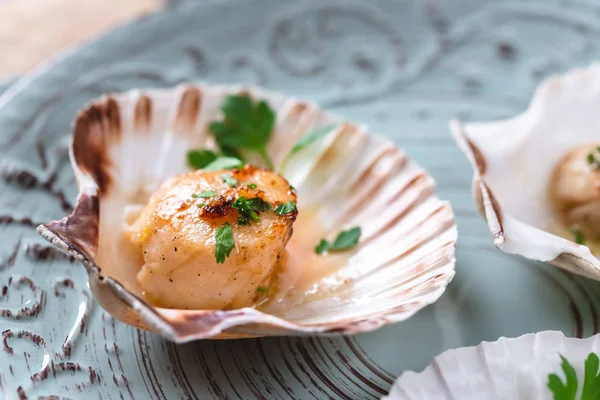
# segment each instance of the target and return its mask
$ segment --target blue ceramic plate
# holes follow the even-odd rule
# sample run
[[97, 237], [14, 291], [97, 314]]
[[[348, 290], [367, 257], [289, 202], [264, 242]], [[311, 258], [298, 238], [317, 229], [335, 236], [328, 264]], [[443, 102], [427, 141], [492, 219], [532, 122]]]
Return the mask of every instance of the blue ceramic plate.
[[[0, 98], [0, 332], [0, 384], [5, 398], [20, 398], [127, 399], [221, 398], [226, 399], [373, 399], [387, 393], [395, 377], [407, 369], [420, 369], [446, 349], [551, 329], [582, 338], [599, 331], [600, 285], [550, 267], [503, 254], [494, 248], [486, 224], [477, 214], [470, 195], [471, 169], [451, 139], [446, 122], [455, 115], [467, 120], [488, 120], [514, 115], [525, 109], [532, 90], [543, 76], [576, 65], [586, 65], [599, 55], [600, 7], [594, 2], [546, 1], [359, 1], [228, 0], [182, 6], [139, 20], [71, 53], [19, 81]], [[246, 82], [307, 98], [352, 119], [364, 121], [394, 140], [437, 179], [439, 197], [451, 200], [457, 216], [459, 231], [457, 275], [440, 301], [405, 322], [355, 337], [309, 338], [281, 338], [199, 342], [178, 346], [115, 321], [92, 301], [83, 268], [52, 249], [34, 232], [36, 224], [64, 216], [74, 201], [76, 186], [65, 152], [72, 118], [84, 103], [102, 93], [140, 87], [164, 87], [198, 79], [219, 83]]]

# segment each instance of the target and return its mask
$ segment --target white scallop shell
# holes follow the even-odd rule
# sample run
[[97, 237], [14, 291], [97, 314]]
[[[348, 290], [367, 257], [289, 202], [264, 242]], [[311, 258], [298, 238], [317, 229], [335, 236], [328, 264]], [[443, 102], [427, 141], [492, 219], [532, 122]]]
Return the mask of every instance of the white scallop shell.
[[521, 255], [527, 258], [550, 263], [577, 274], [600, 280], [600, 260], [593, 256], [589, 248], [558, 236], [550, 232], [552, 224], [556, 221], [548, 194], [548, 186], [554, 167], [570, 148], [600, 142], [600, 65], [595, 65], [587, 69], [574, 70], [563, 76], [553, 77], [542, 83], [535, 93], [528, 109], [522, 114], [510, 119], [485, 123], [463, 123], [453, 120], [450, 125], [454, 136], [460, 147], [467, 155], [474, 168], [473, 188], [475, 200], [481, 213], [485, 216], [496, 246], [503, 251]]
[[483, 342], [477, 346], [449, 350], [436, 357], [433, 362], [420, 373], [406, 371], [397, 379], [389, 393], [383, 400], [506, 400], [552, 399], [552, 394], [547, 386], [549, 374], [557, 374], [564, 382], [565, 378], [560, 366], [561, 360], [559, 355], [563, 355], [576, 370], [579, 380], [579, 393], [582, 389], [584, 362], [590, 352], [600, 354], [600, 334], [586, 339], [566, 338], [562, 332], [546, 331], [534, 334], [527, 334], [517, 338], [501, 338], [495, 342]]
[[[76, 210], [67, 218], [38, 227], [40, 234], [58, 247], [76, 256], [87, 268], [92, 289], [101, 306], [117, 318], [131, 325], [157, 332], [171, 340], [181, 342], [210, 337], [226, 338], [267, 335], [354, 333], [369, 331], [390, 323], [404, 320], [439, 298], [454, 275], [456, 229], [450, 205], [434, 197], [434, 180], [391, 142], [369, 133], [366, 127], [352, 124], [311, 104], [256, 88], [198, 85], [186, 85], [166, 90], [137, 90], [101, 98], [81, 111], [75, 123], [71, 160], [80, 189]], [[277, 126], [269, 145], [269, 152], [278, 165], [297, 140], [310, 129], [335, 123], [337, 128], [293, 158], [285, 168], [285, 175], [298, 192], [300, 214], [307, 207], [316, 208], [318, 219], [326, 232], [337, 232], [350, 226], [361, 226], [363, 231], [360, 243], [347, 266], [316, 283], [314, 293], [298, 295], [287, 303], [295, 306], [269, 313], [252, 308], [228, 311], [163, 309], [149, 305], [112, 278], [102, 275], [102, 265], [96, 264], [98, 244], [115, 227], [122, 226], [125, 203], [141, 193], [148, 197], [167, 177], [187, 171], [186, 154], [188, 150], [213, 145], [206, 125], [219, 117], [218, 107], [226, 95], [243, 91], [255, 98], [265, 99], [277, 112]]]

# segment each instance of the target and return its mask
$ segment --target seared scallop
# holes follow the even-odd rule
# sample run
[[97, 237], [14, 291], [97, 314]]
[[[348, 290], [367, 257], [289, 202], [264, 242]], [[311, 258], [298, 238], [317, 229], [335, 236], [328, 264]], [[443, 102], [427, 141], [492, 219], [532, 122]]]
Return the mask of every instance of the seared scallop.
[[589, 145], [575, 149], [564, 156], [554, 170], [550, 190], [550, 194], [556, 209], [567, 228], [580, 231], [587, 239], [600, 240], [600, 166], [597, 160], [600, 156], [596, 145]]
[[146, 297], [160, 307], [186, 309], [234, 309], [253, 305], [268, 295], [270, 282], [278, 262], [292, 233], [292, 225], [296, 218], [296, 194], [287, 181], [277, 173], [251, 166], [238, 170], [225, 170], [213, 172], [195, 171], [174, 177], [166, 181], [152, 196], [138, 218], [127, 230], [128, 237], [143, 255], [144, 263], [137, 277]]

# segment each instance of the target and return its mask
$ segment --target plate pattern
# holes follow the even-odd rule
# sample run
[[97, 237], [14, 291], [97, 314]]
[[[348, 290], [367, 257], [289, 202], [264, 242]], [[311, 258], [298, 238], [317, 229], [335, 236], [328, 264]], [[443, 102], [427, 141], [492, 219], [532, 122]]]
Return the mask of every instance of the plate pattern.
[[[65, 54], [15, 83], [0, 99], [0, 384], [0, 398], [221, 399], [376, 399], [387, 393], [397, 375], [406, 369], [421, 369], [443, 350], [543, 329], [555, 329], [580, 338], [599, 331], [600, 285], [538, 264], [498, 253], [489, 242], [486, 224], [478, 216], [470, 196], [470, 167], [454, 145], [445, 122], [455, 115], [465, 120], [502, 118], [521, 112], [540, 78], [573, 65], [585, 65], [599, 57], [600, 6], [595, 1], [512, 1], [473, 0], [445, 1], [387, 0], [362, 1], [224, 0], [181, 4], [123, 27], [84, 47]], [[178, 346], [115, 321], [92, 302], [83, 269], [45, 244], [35, 233], [35, 225], [60, 217], [71, 208], [77, 190], [66, 156], [71, 119], [84, 103], [102, 93], [138, 87], [163, 87], [198, 79], [214, 82], [248, 82], [307, 98], [350, 118], [363, 121], [394, 140], [437, 179], [439, 197], [452, 200], [459, 226], [457, 275], [441, 300], [404, 323], [368, 334], [342, 338], [277, 338], [230, 341], [205, 341]]]

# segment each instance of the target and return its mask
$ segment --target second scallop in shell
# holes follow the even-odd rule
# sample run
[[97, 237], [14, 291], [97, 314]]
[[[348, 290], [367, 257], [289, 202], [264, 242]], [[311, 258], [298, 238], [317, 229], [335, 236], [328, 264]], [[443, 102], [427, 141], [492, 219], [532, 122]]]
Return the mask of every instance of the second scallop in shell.
[[497, 247], [505, 252], [518, 254], [531, 259], [548, 262], [577, 274], [600, 280], [600, 201], [600, 68], [599, 64], [589, 68], [572, 71], [563, 76], [551, 77], [537, 89], [529, 107], [525, 112], [511, 119], [486, 123], [463, 124], [456, 120], [451, 123], [453, 134], [462, 150], [466, 153], [474, 168], [473, 186], [475, 201], [487, 221]]

